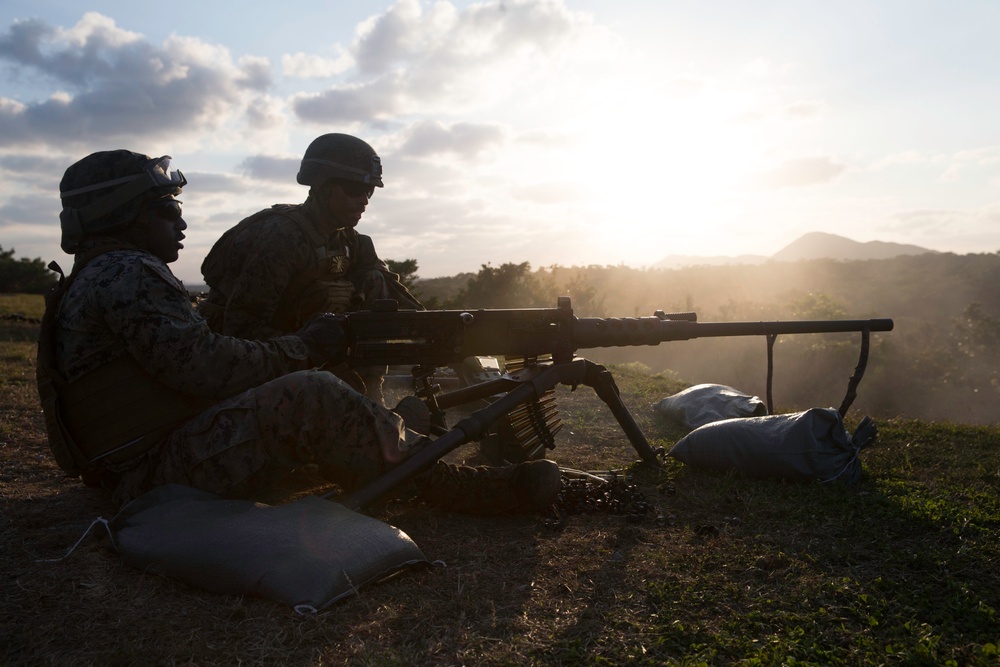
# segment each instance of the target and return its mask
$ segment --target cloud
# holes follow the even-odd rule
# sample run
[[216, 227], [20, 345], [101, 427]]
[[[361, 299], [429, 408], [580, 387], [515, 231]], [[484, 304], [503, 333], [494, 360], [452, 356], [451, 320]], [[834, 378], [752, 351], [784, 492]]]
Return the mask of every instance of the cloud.
[[763, 58], [757, 58], [752, 61], [745, 63], [742, 69], [747, 73], [756, 76], [763, 77], [773, 72], [774, 66], [771, 62]]
[[[318, 123], [382, 120], [405, 114], [456, 113], [496, 101], [517, 87], [528, 87], [554, 69], [566, 66], [568, 62], [601, 62], [601, 45], [611, 41], [604, 32], [595, 28], [589, 14], [570, 11], [561, 1], [495, 0], [474, 4], [458, 11], [448, 2], [436, 2], [425, 12], [417, 0], [401, 0], [384, 12], [361, 23], [348, 52], [356, 64], [356, 78], [323, 91], [299, 95], [293, 100], [292, 107], [301, 120]], [[575, 48], [587, 43], [589, 48]]]
[[298, 119], [320, 125], [339, 122], [369, 121], [392, 118], [403, 111], [403, 101], [392, 82], [379, 81], [372, 84], [347, 86], [330, 89], [321, 93], [298, 94], [292, 97], [291, 106]]
[[897, 212], [890, 217], [891, 222], [885, 227], [890, 230], [913, 233], [918, 231], [937, 230], [958, 225], [970, 221], [970, 212], [956, 210], [912, 209]]
[[742, 68], [745, 73], [752, 76], [762, 78], [778, 76], [784, 75], [798, 68], [795, 63], [789, 62], [776, 63], [764, 58], [757, 58], [753, 60], [745, 63]]
[[995, 173], [996, 164], [1000, 164], [1000, 148], [993, 146], [985, 146], [981, 148], [962, 150], [951, 153], [939, 153], [929, 154], [914, 150], [903, 151], [885, 156], [874, 161], [866, 170], [873, 172], [881, 172], [896, 168], [921, 168], [932, 167], [937, 170], [937, 182], [942, 183], [966, 182]]
[[951, 235], [962, 235], [969, 236], [976, 233], [984, 233], [996, 237], [993, 231], [1000, 220], [1000, 203], [981, 207], [965, 209], [912, 209], [895, 212], [891, 217], [887, 229], [904, 232], [925, 232], [929, 235], [939, 236], [941, 231], [946, 231]]
[[[268, 90], [273, 83], [270, 61], [266, 58], [254, 56], [246, 56], [239, 59], [238, 64], [239, 73], [235, 80], [238, 85], [255, 91], [262, 92]], [[223, 58], [227, 57], [228, 53], [223, 49], [219, 55]]]
[[320, 56], [298, 52], [294, 54], [287, 54], [282, 57], [282, 71], [284, 75], [295, 78], [312, 79], [332, 77], [343, 73], [355, 65], [354, 59], [348, 53], [340, 53], [336, 59], [327, 58]]
[[281, 99], [269, 96], [262, 96], [251, 99], [246, 105], [245, 114], [247, 126], [251, 133], [273, 132], [282, 130], [286, 127], [287, 110], [285, 104]]
[[927, 156], [916, 150], [907, 150], [882, 157], [870, 165], [869, 170], [874, 171], [880, 171], [901, 165], [907, 166], [914, 165], [922, 165], [934, 159]]
[[357, 38], [352, 48], [358, 68], [363, 74], [378, 75], [389, 70], [393, 66], [421, 53], [422, 45], [438, 41], [453, 21], [455, 12], [449, 5], [438, 4], [429, 13], [428, 20], [424, 21], [419, 3], [412, 0], [401, 0], [382, 14], [371, 18], [359, 25]]
[[671, 88], [683, 97], [692, 97], [702, 92], [709, 85], [709, 80], [704, 77], [684, 74], [673, 78], [667, 83]]
[[826, 106], [825, 102], [818, 100], [798, 100], [788, 105], [781, 110], [782, 115], [798, 120], [810, 119], [819, 115], [824, 111]]
[[731, 122], [738, 124], [754, 124], [766, 122], [803, 121], [809, 121], [819, 117], [826, 111], [827, 103], [821, 100], [797, 100], [790, 103], [767, 109], [750, 109], [739, 112], [731, 117]]
[[0, 37], [0, 56], [20, 64], [34, 67], [42, 73], [55, 79], [74, 86], [87, 82], [96, 76], [107, 76], [114, 73], [115, 67], [108, 57], [112, 53], [124, 51], [134, 45], [142, 45], [139, 34], [118, 29], [110, 18], [92, 12], [86, 14], [74, 27], [67, 30], [56, 28], [39, 19], [15, 21], [8, 32]]
[[236, 176], [209, 172], [184, 172], [189, 182], [188, 191], [194, 192], [199, 196], [205, 194], [240, 194], [252, 190], [253, 186], [244, 179]]
[[568, 202], [576, 202], [588, 200], [592, 193], [588, 192], [581, 184], [570, 182], [547, 182], [535, 184], [511, 187], [510, 192], [515, 198], [537, 204], [560, 204]]
[[21, 102], [0, 98], [0, 146], [35, 145], [59, 141], [66, 145], [141, 139], [148, 143], [151, 137], [166, 137], [173, 133], [215, 129], [238, 116], [248, 97], [271, 86], [270, 65], [266, 59], [251, 56], [234, 63], [227, 49], [194, 38], [170, 37], [161, 45], [150, 44], [141, 35], [118, 28], [112, 19], [90, 11], [72, 28], [61, 30], [36, 19], [15, 22], [6, 33], [0, 34], [0, 58], [51, 80], [64, 88], [46, 99]]
[[63, 159], [46, 156], [29, 154], [12, 154], [10, 155], [0, 155], [0, 171], [3, 175], [3, 179], [8, 181], [15, 180], [35, 180], [39, 178], [49, 180], [53, 178], [53, 174], [61, 174], [69, 165]]
[[[0, 206], [0, 227], [9, 229], [13, 226], [18, 227], [22, 225], [31, 226], [48, 223], [54, 225], [58, 228], [58, 213], [59, 207], [58, 188], [49, 197], [39, 194], [15, 195], [7, 197]], [[47, 216], [45, 212], [51, 212], [51, 217]]]
[[846, 165], [838, 163], [826, 156], [820, 157], [806, 157], [789, 160], [768, 171], [758, 174], [754, 181], [756, 185], [769, 189], [792, 188], [803, 187], [828, 183], [834, 181], [847, 169]]
[[960, 181], [965, 170], [965, 165], [959, 164], [950, 164], [939, 177], [939, 181], [943, 183], [951, 183]]
[[240, 165], [240, 170], [250, 178], [286, 184], [295, 183], [295, 178], [300, 165], [301, 158], [282, 158], [260, 155], [256, 155], [246, 158]]
[[505, 130], [499, 124], [471, 123], [456, 123], [448, 125], [438, 121], [421, 121], [410, 126], [405, 132], [401, 152], [413, 157], [425, 157], [435, 155], [448, 154], [471, 158], [488, 149], [503, 143], [505, 139]]
[[962, 253], [1000, 252], [1000, 245], [996, 240], [995, 230], [1000, 218], [1000, 204], [994, 204], [983, 207], [968, 209], [915, 209], [898, 212], [888, 219], [885, 229], [896, 232], [906, 242], [941, 250]]
[[463, 192], [467, 190], [466, 174], [454, 160], [437, 160], [417, 159], [400, 152], [384, 153], [380, 151], [383, 167], [383, 179], [386, 184], [384, 193], [380, 190], [377, 194], [381, 201], [383, 196], [394, 197], [404, 192], [411, 197], [435, 197], [441, 193], [450, 191]]

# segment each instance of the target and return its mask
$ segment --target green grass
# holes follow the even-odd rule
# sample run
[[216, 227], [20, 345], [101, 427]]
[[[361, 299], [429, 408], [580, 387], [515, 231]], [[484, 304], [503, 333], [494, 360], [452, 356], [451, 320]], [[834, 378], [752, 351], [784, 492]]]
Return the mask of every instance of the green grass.
[[41, 318], [44, 311], [44, 300], [43, 295], [0, 293], [0, 316], [5, 316], [18, 314], [31, 318]]
[[44, 299], [42, 295], [11, 294], [0, 293], [0, 355], [4, 354], [5, 342], [32, 341], [37, 341], [38, 324], [44, 311]]
[[[439, 512], [411, 503], [390, 503], [373, 514], [408, 532], [430, 558], [448, 563], [443, 569], [408, 573], [342, 602], [317, 617], [300, 617], [267, 600], [214, 595], [128, 568], [98, 537], [86, 539], [70, 559], [56, 564], [36, 562], [63, 554], [95, 516], [114, 514], [104, 495], [61, 476], [47, 455], [33, 388], [33, 325], [24, 324], [0, 344], [0, 536], [0, 570], [5, 573], [0, 608], [0, 663], [11, 665], [117, 664], [504, 665], [843, 665], [1000, 665], [1000, 427], [896, 419], [879, 421], [879, 442], [862, 453], [864, 476], [855, 486], [788, 483], [701, 472], [669, 459], [662, 470], [641, 466], [607, 409], [588, 388], [558, 390], [564, 428], [550, 457], [568, 466], [589, 469], [625, 467], [657, 510], [639, 524], [609, 515], [573, 516], [561, 532], [532, 517], [473, 518]], [[685, 431], [654, 416], [649, 406], [683, 386], [671, 375], [652, 376], [639, 366], [612, 367], [623, 398], [654, 446], [670, 447]], [[309, 478], [289, 482], [294, 493], [309, 492]], [[851, 414], [848, 429], [863, 415]], [[5, 294], [0, 309], [12, 307]]]

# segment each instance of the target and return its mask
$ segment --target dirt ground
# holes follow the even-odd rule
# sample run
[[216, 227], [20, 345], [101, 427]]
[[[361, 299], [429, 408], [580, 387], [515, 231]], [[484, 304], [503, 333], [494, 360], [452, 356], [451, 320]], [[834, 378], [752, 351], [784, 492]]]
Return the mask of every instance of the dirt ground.
[[[249, 596], [215, 594], [125, 565], [100, 524], [81, 539], [95, 518], [112, 518], [116, 512], [106, 493], [64, 476], [48, 453], [33, 383], [33, 349], [16, 345], [5, 352], [0, 441], [0, 539], [4, 578], [0, 636], [0, 661], [7, 665], [396, 664], [528, 663], [583, 634], [630, 643], [633, 632], [606, 617], [609, 606], [624, 607], [643, 574], [622, 567], [630, 552], [646, 542], [670, 540], [670, 497], [657, 489], [667, 479], [654, 472], [641, 485], [655, 506], [645, 523], [637, 526], [622, 516], [603, 513], [575, 515], [557, 527], [550, 516], [470, 517], [431, 509], [412, 499], [392, 500], [366, 513], [405, 531], [437, 566], [407, 570], [387, 582], [366, 588], [317, 615], [300, 615], [281, 603]], [[572, 468], [598, 470], [631, 466], [637, 457], [603, 405], [589, 389], [559, 389], [563, 427], [551, 457]], [[307, 469], [290, 476], [265, 502], [278, 504], [331, 490], [315, 472]], [[452, 461], [484, 462], [477, 444], [470, 444], [448, 456]], [[79, 540], [71, 555], [59, 560]]]

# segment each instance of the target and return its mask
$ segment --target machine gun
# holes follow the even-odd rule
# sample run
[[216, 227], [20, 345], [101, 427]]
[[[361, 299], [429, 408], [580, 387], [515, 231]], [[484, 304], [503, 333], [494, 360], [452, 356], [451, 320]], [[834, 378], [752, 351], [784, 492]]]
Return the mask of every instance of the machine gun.
[[[502, 420], [509, 433], [526, 443], [522, 460], [536, 458], [554, 445], [556, 424], [553, 391], [557, 384], [592, 387], [611, 411], [643, 462], [662, 467], [663, 448], [654, 451], [624, 403], [608, 369], [575, 355], [579, 349], [646, 345], [708, 337], [766, 335], [768, 344], [767, 400], [769, 412], [773, 412], [771, 393], [774, 342], [779, 334], [861, 332], [861, 354], [839, 412], [844, 415], [853, 401], [867, 364], [870, 331], [892, 331], [892, 319], [698, 323], [695, 313], [656, 313], [652, 316], [635, 318], [595, 318], [574, 316], [569, 297], [559, 297], [556, 308], [413, 311], [397, 311], [394, 302], [377, 302], [375, 310], [348, 314], [349, 357], [353, 366], [411, 365], [418, 398], [426, 401], [440, 435], [405, 461], [342, 500], [350, 509], [364, 508], [425, 467], [467, 442], [481, 439]], [[497, 357], [506, 359], [506, 372], [492, 379], [442, 394], [432, 380], [435, 369], [460, 363], [470, 357]], [[490, 402], [447, 429], [443, 419], [447, 409], [486, 399]]]

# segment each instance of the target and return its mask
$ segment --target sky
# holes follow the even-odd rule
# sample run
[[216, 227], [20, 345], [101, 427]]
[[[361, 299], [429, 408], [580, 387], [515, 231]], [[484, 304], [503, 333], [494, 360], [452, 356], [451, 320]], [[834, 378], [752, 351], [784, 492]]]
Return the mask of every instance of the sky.
[[294, 181], [299, 162], [311, 139], [332, 131], [364, 138], [382, 157], [385, 187], [376, 192], [360, 224], [385, 259], [416, 259], [420, 278], [451, 276], [490, 264], [653, 266], [665, 256], [771, 255], [807, 232], [822, 231], [861, 241], [890, 241], [961, 254], [1000, 251], [1000, 3], [992, 1], [840, 0], [677, 1], [671, 0], [301, 1], [261, 3], [176, 0], [166, 3], [6, 0], [0, 5], [0, 246], [18, 256], [73, 263], [59, 248], [59, 182], [67, 166], [95, 151], [124, 148], [153, 156], [170, 155], [189, 182], [182, 195], [189, 236], [173, 270], [184, 282], [201, 283], [200, 263], [217, 238], [244, 217], [271, 204], [304, 202], [308, 190]]

